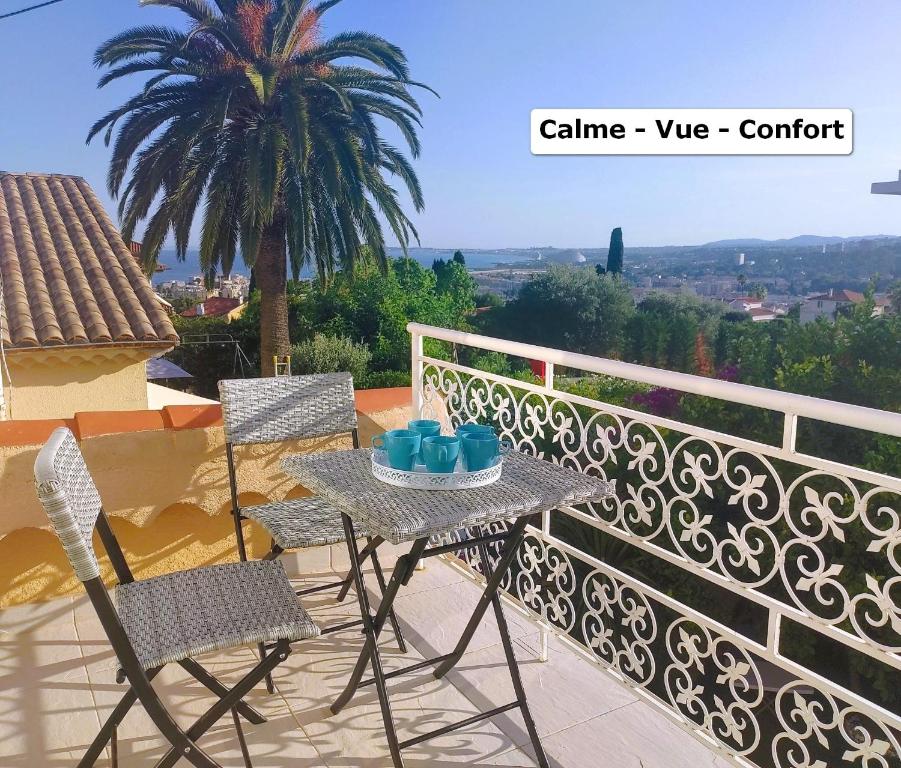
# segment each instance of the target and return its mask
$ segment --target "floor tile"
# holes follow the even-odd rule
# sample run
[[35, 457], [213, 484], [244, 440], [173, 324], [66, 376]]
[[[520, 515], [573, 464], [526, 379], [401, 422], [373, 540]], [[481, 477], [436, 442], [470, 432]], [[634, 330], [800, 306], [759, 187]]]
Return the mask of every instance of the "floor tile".
[[[118, 664], [93, 608], [84, 596], [0, 611], [0, 765], [4, 768], [60, 768], [75, 764], [126, 688], [114, 681]], [[591, 768], [602, 765], [631, 768], [718, 768], [724, 760], [558, 641], [550, 639], [548, 663], [537, 661], [541, 638], [536, 625], [508, 606], [505, 610], [531, 709], [554, 768]], [[346, 683], [364, 642], [358, 627], [295, 644], [291, 657], [275, 671], [276, 694], [268, 695], [261, 684], [246, 699], [269, 719], [263, 726], [243, 725], [255, 768], [392, 768], [375, 687], [362, 688], [337, 716], [328, 709]], [[393, 714], [400, 739], [430, 731], [510, 701], [514, 697], [493, 613], [490, 609], [456, 670], [438, 681], [427, 670], [391, 680]], [[416, 574], [396, 602], [409, 648], [402, 655], [390, 630], [384, 632], [380, 646], [384, 667], [389, 671], [450, 650], [455, 645], [482, 589], [437, 558]], [[403, 752], [407, 766], [449, 767], [453, 765], [534, 767], [534, 756], [519, 713], [511, 712], [414, 746]], [[154, 683], [179, 723], [188, 726], [213, 703], [213, 695], [175, 664], [168, 666]], [[136, 706], [119, 729], [122, 768], [151, 768], [168, 747], [140, 706]], [[255, 648], [244, 647], [207, 655], [198, 660], [226, 685], [232, 685], [256, 664]], [[303, 603], [320, 626], [329, 626], [359, 617], [355, 593], [339, 604], [331, 591], [304, 597]], [[332, 547], [301, 553], [295, 561], [298, 586], [339, 578], [330, 566], [345, 567]], [[228, 768], [243, 765], [231, 718], [225, 717], [200, 740], [201, 746]], [[368, 577], [373, 605], [380, 599], [374, 578]], [[97, 768], [109, 766], [105, 756]]]
[[[454, 648], [475, 608], [482, 591], [480, 586], [468, 580], [443, 587], [413, 594], [402, 594], [395, 603], [398, 614], [409, 628], [411, 638], [415, 646], [430, 656], [449, 652]], [[490, 607], [470, 640], [468, 651], [472, 652], [500, 643], [500, 638], [493, 611]], [[511, 609], [505, 611], [511, 637], [516, 638], [536, 634], [539, 629], [531, 622]]]
[[[543, 662], [537, 658], [540, 639], [536, 636], [527, 636], [514, 642], [514, 650], [531, 712], [540, 736], [544, 737], [636, 701], [636, 697], [602, 671], [574, 654], [552, 637], [549, 642], [549, 661]], [[485, 710], [516, 699], [502, 644], [498, 644], [467, 655], [448, 677], [469, 698]], [[496, 717], [493, 721], [521, 746], [529, 743], [529, 737], [519, 711], [512, 711]]]
[[618, 768], [713, 768], [718, 757], [699, 741], [668, 720], [648, 703], [637, 701], [599, 717], [544, 738], [542, 743], [552, 768], [591, 768], [595, 766], [614, 766]]
[[82, 655], [83, 649], [77, 633], [70, 599], [65, 599], [49, 603], [11, 608], [0, 612], [0, 765], [10, 768], [40, 764], [50, 766], [71, 764], [80, 753], [79, 746], [90, 743], [100, 726]]

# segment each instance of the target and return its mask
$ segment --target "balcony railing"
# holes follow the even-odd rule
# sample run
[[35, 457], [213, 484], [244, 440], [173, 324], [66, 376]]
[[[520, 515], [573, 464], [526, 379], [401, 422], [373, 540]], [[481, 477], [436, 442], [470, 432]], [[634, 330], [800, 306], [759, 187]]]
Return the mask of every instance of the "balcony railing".
[[[736, 765], [785, 768], [901, 767], [901, 510], [901, 468], [889, 475], [799, 448], [799, 428], [818, 423], [895, 438], [901, 437], [901, 414], [886, 412], [411, 323], [414, 414], [448, 419], [452, 424], [474, 420], [491, 423], [519, 449], [617, 481], [617, 498], [605, 504], [563, 509], [536, 520], [505, 587], [510, 597], [550, 630]], [[771, 443], [573, 394], [555, 385], [555, 366], [723, 401], [730, 408], [764, 415], [782, 436]], [[461, 364], [463, 347], [541, 362], [541, 383], [520, 380]], [[480, 567], [478, 552], [466, 548], [463, 532], [459, 558], [476, 575]]]

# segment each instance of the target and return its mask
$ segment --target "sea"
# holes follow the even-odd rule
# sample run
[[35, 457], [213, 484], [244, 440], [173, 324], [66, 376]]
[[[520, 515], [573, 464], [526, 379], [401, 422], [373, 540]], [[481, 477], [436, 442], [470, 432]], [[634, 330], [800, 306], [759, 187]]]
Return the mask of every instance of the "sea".
[[[465, 250], [461, 249], [464, 255], [468, 269], [484, 269], [516, 263], [531, 262], [538, 262], [540, 251], [532, 249]], [[188, 281], [201, 274], [198, 251], [190, 248], [184, 261], [179, 261], [176, 257], [174, 250], [165, 250], [161, 252], [158, 262], [168, 268], [155, 274], [152, 281], [155, 285], [168, 281]], [[457, 249], [412, 248], [409, 251], [410, 256], [424, 266], [431, 267], [434, 260], [441, 258], [449, 260]], [[250, 270], [238, 259], [231, 273], [248, 275]], [[388, 253], [393, 258], [399, 258], [404, 254], [400, 248], [389, 248]], [[301, 276], [311, 277], [314, 273], [307, 269]]]

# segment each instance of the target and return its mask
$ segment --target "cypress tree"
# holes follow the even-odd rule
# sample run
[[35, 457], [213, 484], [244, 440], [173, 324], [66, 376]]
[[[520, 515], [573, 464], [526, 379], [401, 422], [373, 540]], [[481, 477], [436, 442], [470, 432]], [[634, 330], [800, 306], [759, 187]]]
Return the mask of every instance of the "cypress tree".
[[622, 274], [624, 251], [622, 228], [618, 227], [612, 230], [610, 240], [607, 263], [607, 274]]

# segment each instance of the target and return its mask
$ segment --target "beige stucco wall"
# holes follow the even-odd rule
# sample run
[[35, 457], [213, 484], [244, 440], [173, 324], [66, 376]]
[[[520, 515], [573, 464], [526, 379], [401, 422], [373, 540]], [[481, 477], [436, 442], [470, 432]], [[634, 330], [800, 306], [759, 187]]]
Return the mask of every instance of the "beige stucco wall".
[[[163, 428], [140, 428], [154, 423], [154, 412], [127, 415], [134, 428], [130, 431], [80, 437], [81, 448], [136, 577], [143, 578], [185, 568], [236, 559], [236, 542], [231, 514], [222, 426], [190, 427], [190, 422]], [[0, 441], [0, 607], [77, 593], [81, 590], [37, 500], [33, 483], [33, 465], [43, 439], [17, 440], [10, 424], [8, 445]], [[247, 504], [292, 497], [308, 493], [281, 471], [280, 462], [284, 454], [351, 447], [349, 436], [323, 440], [301, 441], [274, 446], [240, 447], [236, 451], [241, 502]], [[374, 409], [358, 412], [361, 442], [368, 446], [372, 434], [405, 425], [409, 417], [408, 390], [399, 390], [400, 396], [384, 398]], [[269, 540], [263, 531], [248, 523], [250, 549], [257, 558], [268, 550]], [[81, 416], [69, 425], [77, 432], [122, 416]], [[109, 563], [102, 559], [106, 575], [110, 574]], [[34, 427], [25, 422], [19, 434]]]
[[8, 390], [8, 401], [11, 419], [24, 419], [71, 418], [76, 412], [98, 410], [138, 410], [147, 408], [145, 354], [90, 354], [50, 353], [35, 349], [9, 355], [9, 366], [12, 385]]

